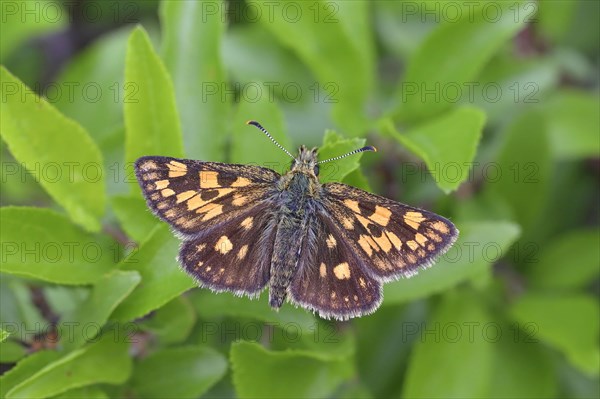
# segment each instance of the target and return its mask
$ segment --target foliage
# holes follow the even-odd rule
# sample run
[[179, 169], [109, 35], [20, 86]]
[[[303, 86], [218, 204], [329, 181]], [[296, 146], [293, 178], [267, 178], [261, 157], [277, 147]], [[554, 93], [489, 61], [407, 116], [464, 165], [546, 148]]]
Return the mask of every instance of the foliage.
[[[585, 1], [502, 2], [318, 1], [308, 2], [100, 2], [98, 19], [55, 2], [3, 2], [0, 81], [2, 154], [0, 300], [0, 397], [75, 398], [142, 397], [599, 397], [600, 364], [598, 160], [600, 155], [598, 3]], [[291, 152], [295, 144], [319, 145], [321, 158], [336, 156], [369, 143], [379, 147], [379, 153], [358, 155], [322, 165], [321, 180], [343, 182], [451, 217], [461, 231], [458, 242], [434, 267], [413, 278], [386, 284], [383, 306], [373, 315], [344, 323], [321, 320], [305, 310], [286, 305], [278, 313], [269, 309], [264, 293], [258, 301], [200, 290], [176, 263], [179, 240], [146, 209], [130, 164], [140, 155], [165, 155], [260, 165], [284, 172], [290, 159], [244, 121], [257, 119]], [[93, 41], [63, 61], [45, 51], [73, 28], [97, 33]]]

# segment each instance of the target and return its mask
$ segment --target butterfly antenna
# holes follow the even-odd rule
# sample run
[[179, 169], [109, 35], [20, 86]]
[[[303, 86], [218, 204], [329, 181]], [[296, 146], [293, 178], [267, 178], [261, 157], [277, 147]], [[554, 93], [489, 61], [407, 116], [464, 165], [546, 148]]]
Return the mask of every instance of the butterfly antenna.
[[266, 129], [256, 121], [251, 120], [246, 122], [246, 124], [255, 126], [256, 127], [264, 133], [273, 143], [287, 154], [293, 159], [295, 159], [295, 158], [292, 154], [276, 141]]
[[320, 161], [317, 163], [319, 164], [323, 163], [337, 160], [354, 154], [363, 152], [368, 151], [377, 152], [377, 149], [373, 146], [366, 146], [359, 149], [354, 150], [344, 155], [339, 156]]

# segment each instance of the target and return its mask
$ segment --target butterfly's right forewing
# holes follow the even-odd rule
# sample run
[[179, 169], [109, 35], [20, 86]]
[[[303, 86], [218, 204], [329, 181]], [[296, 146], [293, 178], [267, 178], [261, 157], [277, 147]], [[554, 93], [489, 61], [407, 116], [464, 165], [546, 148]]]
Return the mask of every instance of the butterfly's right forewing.
[[269, 169], [251, 166], [205, 162], [167, 157], [150, 156], [138, 159], [135, 166], [136, 175], [148, 204], [157, 216], [171, 225], [184, 241], [180, 249], [179, 260], [184, 270], [198, 281], [200, 285], [216, 291], [230, 291], [255, 297], [265, 286], [269, 278], [269, 263], [273, 250], [275, 231], [273, 212], [276, 207], [274, 200], [274, 188], [279, 174]]
[[147, 156], [137, 160], [135, 166], [136, 176], [149, 206], [158, 217], [170, 224], [173, 229], [184, 236], [191, 236], [211, 228], [222, 228], [223, 223], [235, 218], [268, 199], [279, 174], [269, 169], [252, 166], [206, 162], [155, 156]]

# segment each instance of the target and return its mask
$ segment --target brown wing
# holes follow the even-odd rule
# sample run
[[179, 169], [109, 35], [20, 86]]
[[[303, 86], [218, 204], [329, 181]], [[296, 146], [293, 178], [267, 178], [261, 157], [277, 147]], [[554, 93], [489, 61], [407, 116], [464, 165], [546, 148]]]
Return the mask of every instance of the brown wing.
[[238, 295], [257, 296], [263, 289], [269, 281], [270, 262], [274, 244], [276, 223], [270, 210], [271, 204], [264, 202], [250, 209], [246, 213], [223, 222], [218, 228], [206, 230], [190, 240], [184, 242], [180, 248], [179, 260], [184, 270], [197, 280], [201, 285], [217, 292], [226, 291], [231, 291]]
[[333, 221], [325, 214], [321, 212], [313, 219], [309, 229], [309, 233], [304, 242], [302, 251], [303, 255], [299, 260], [297, 270], [288, 289], [289, 298], [291, 302], [314, 311], [324, 318], [332, 318], [343, 320], [371, 313], [377, 309], [382, 299], [381, 284], [370, 276], [362, 260], [347, 243], [347, 239], [341, 236], [333, 226]]
[[281, 175], [269, 169], [252, 166], [226, 164], [155, 156], [141, 157], [135, 163], [136, 176], [149, 206], [157, 216], [171, 225], [173, 229], [185, 237], [193, 236], [201, 231], [221, 224], [228, 220], [238, 217], [260, 202], [268, 199], [274, 183]]
[[136, 176], [149, 206], [157, 216], [168, 223], [181, 235], [183, 240], [178, 259], [184, 270], [198, 281], [200, 285], [215, 291], [231, 291], [239, 295], [257, 296], [269, 280], [269, 269], [275, 234], [272, 212], [273, 206], [271, 198], [273, 186], [280, 175], [269, 169], [251, 166], [216, 163], [164, 157], [151, 156], [138, 159], [135, 165]]
[[387, 281], [414, 275], [419, 269], [430, 266], [438, 256], [446, 252], [458, 237], [458, 230], [449, 220], [428, 211], [412, 207], [339, 183], [332, 183], [323, 185], [325, 196], [323, 204], [328, 216], [335, 221], [336, 234], [343, 238], [368, 268], [369, 275], [381, 281]]

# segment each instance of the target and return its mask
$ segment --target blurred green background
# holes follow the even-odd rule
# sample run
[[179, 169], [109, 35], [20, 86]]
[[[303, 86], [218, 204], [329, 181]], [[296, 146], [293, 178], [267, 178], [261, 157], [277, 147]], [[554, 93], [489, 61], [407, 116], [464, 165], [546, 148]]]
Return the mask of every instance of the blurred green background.
[[[599, 297], [599, 180], [600, 170], [599, 37], [600, 3], [593, 1], [440, 1], [311, 1], [122, 1], [1, 1], [0, 70], [2, 179], [1, 186], [0, 397], [77, 398], [309, 397], [354, 398], [402, 397], [521, 398], [600, 396]], [[386, 284], [383, 306], [372, 315], [347, 322], [326, 321], [286, 304], [279, 313], [269, 310], [264, 293], [258, 302], [199, 289], [176, 265], [178, 240], [148, 212], [134, 178], [131, 162], [141, 155], [164, 155], [260, 165], [284, 171], [290, 160], [255, 129], [244, 124], [247, 119], [259, 120], [290, 152], [301, 144], [321, 146], [321, 157], [338, 155], [369, 142], [380, 151], [323, 165], [321, 180], [344, 182], [452, 218], [462, 233], [456, 245], [432, 268], [411, 279]]]

